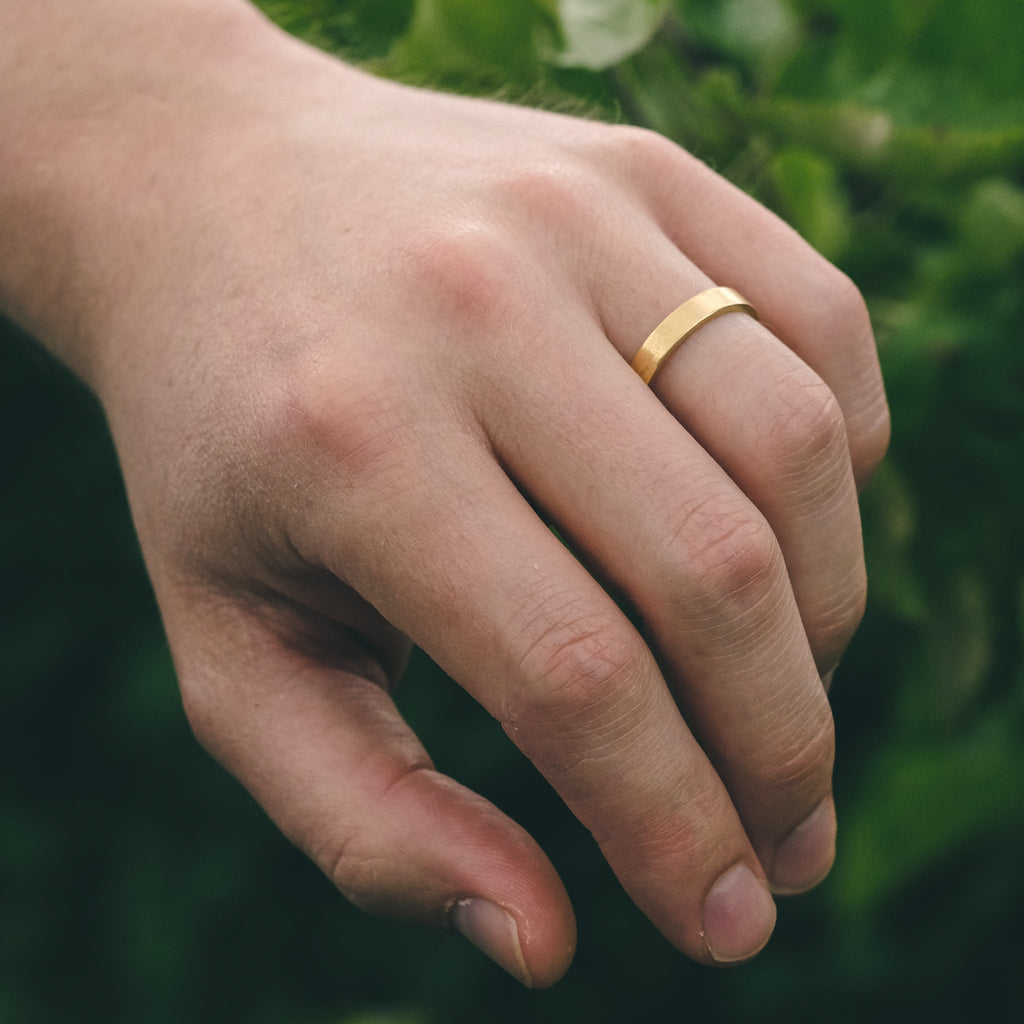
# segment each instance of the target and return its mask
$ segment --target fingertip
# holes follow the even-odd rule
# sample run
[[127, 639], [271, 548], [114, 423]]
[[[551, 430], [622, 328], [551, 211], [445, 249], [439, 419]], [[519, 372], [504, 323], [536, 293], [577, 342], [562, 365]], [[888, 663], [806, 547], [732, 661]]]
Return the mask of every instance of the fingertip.
[[534, 937], [532, 929], [521, 923], [511, 911], [486, 898], [464, 897], [452, 899], [445, 907], [445, 922], [485, 955], [528, 988], [547, 988], [557, 982], [565, 973], [574, 956], [576, 939], [574, 918], [559, 922], [562, 934]]
[[575, 956], [577, 937], [575, 917], [566, 897], [564, 907], [550, 924], [558, 924], [554, 927], [549, 926], [547, 935], [538, 935], [534, 939], [527, 930], [527, 940], [524, 945], [524, 955], [530, 966], [534, 987], [540, 989], [550, 988], [566, 974]]
[[716, 963], [725, 965], [744, 961], [756, 955], [767, 943], [774, 929], [776, 917], [776, 908], [767, 887], [746, 864], [739, 863], [722, 875], [712, 888], [705, 901], [703, 938], [709, 955]]
[[447, 922], [473, 945], [528, 988], [534, 988], [533, 978], [523, 954], [517, 922], [510, 912], [487, 900], [476, 898], [454, 899], [447, 908]]
[[835, 859], [836, 829], [836, 818], [834, 801], [829, 796], [779, 844], [772, 860], [770, 875], [772, 891], [778, 895], [795, 895], [813, 888], [827, 876]]

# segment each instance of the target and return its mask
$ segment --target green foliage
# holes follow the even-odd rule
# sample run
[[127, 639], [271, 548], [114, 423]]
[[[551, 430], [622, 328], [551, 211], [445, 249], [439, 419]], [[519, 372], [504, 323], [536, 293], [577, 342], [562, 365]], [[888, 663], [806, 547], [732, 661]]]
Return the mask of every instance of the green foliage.
[[1024, 1009], [1024, 875], [1024, 473], [1024, 286], [1024, 4], [1017, 0], [576, 0], [263, 0], [262, 6], [291, 31], [389, 74], [453, 88], [575, 98], [610, 117], [646, 123], [685, 145], [778, 211], [849, 272], [864, 292], [873, 314], [895, 419], [892, 454], [865, 496], [863, 509], [872, 591], [866, 622], [838, 676], [840, 850], [834, 875], [816, 894], [782, 906], [777, 938], [757, 962], [737, 972], [710, 972], [682, 963], [623, 897], [584, 833], [467, 699], [420, 659], [402, 705], [445, 768], [488, 795], [536, 834], [566, 877], [580, 912], [581, 950], [570, 976], [551, 993], [525, 995], [462, 945], [371, 921], [346, 907], [193, 747], [181, 717], [100, 418], [78, 390], [21, 342], [0, 344], [6, 437], [5, 462], [4, 680], [0, 709], [0, 869], [7, 892], [0, 946], [0, 1019], [34, 1020], [479, 1021], [762, 1020], [1019, 1019]]
[[769, 181], [774, 192], [779, 210], [801, 234], [823, 254], [836, 262], [844, 255], [849, 243], [851, 231], [849, 202], [835, 163], [803, 149], [785, 147], [773, 155], [768, 166]]
[[547, 4], [540, 0], [509, 0], [501, 4], [482, 4], [475, 0], [417, 0], [408, 30], [397, 42], [384, 68], [394, 75], [449, 85], [471, 83], [482, 89], [494, 89], [508, 85], [529, 83], [536, 79], [541, 67], [538, 50], [553, 28]]
[[646, 44], [664, 19], [669, 0], [563, 0], [559, 0], [556, 6], [565, 46], [553, 56], [555, 62], [564, 66], [603, 70], [633, 55]]
[[345, 53], [348, 59], [366, 60], [380, 55], [389, 49], [399, 35], [406, 31], [412, 14], [414, 0], [351, 0], [341, 3], [336, 0], [304, 0], [300, 4], [289, 0], [259, 0], [258, 4], [269, 17], [287, 31], [323, 49]]

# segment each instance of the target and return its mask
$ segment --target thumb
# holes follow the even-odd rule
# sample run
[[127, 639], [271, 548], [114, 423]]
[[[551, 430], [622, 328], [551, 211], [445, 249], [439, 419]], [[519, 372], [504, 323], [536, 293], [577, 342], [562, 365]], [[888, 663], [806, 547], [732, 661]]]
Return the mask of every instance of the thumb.
[[357, 649], [348, 660], [333, 652], [330, 663], [291, 647], [249, 611], [221, 606], [215, 618], [195, 615], [194, 605], [187, 618], [168, 626], [188, 718], [200, 742], [239, 779], [287, 836], [310, 856], [346, 897], [366, 911], [452, 927], [527, 986], [548, 987], [565, 973], [575, 950], [575, 923], [569, 900], [555, 870], [531, 837], [489, 802], [438, 771], [388, 695], [383, 670]]

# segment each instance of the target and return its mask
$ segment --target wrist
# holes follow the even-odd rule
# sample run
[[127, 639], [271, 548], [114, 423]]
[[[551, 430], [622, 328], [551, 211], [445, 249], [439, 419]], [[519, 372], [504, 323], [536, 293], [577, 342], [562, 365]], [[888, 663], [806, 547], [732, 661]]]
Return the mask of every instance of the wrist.
[[5, 84], [0, 103], [0, 135], [7, 141], [0, 149], [0, 225], [5, 239], [0, 255], [0, 309], [28, 330], [95, 387], [110, 326], [109, 316], [139, 282], [138, 265], [156, 261], [163, 246], [173, 242], [175, 202], [188, 191], [190, 176], [230, 173], [232, 163], [242, 161], [260, 120], [254, 112], [280, 101], [282, 74], [298, 79], [295, 69], [311, 60], [311, 52], [280, 32], [244, 0], [101, 0], [85, 5], [67, 0], [51, 0], [28, 6], [0, 3], [0, 76]]

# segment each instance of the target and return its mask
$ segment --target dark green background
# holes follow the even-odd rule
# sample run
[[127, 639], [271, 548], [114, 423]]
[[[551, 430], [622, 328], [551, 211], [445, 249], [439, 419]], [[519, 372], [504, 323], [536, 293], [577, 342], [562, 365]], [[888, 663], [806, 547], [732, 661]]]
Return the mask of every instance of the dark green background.
[[873, 311], [894, 417], [893, 452], [863, 503], [873, 591], [865, 623], [837, 678], [839, 857], [834, 874], [815, 894], [782, 904], [776, 938], [754, 964], [727, 972], [698, 968], [676, 955], [624, 898], [587, 836], [489, 720], [424, 660], [416, 661], [399, 699], [443, 769], [484, 792], [537, 836], [564, 877], [580, 917], [580, 952], [567, 978], [548, 993], [526, 993], [455, 937], [368, 919], [350, 907], [274, 830], [245, 794], [195, 746], [184, 720], [101, 414], [87, 392], [10, 327], [0, 340], [3, 508], [0, 525], [0, 1022], [241, 1021], [307, 1024], [426, 1024], [469, 1021], [1024, 1020], [1024, 529], [1024, 344], [1024, 4], [1018, 0], [717, 0], [668, 3], [665, 26], [637, 52], [607, 69], [555, 67], [552, 57], [571, 35], [577, 52], [600, 54], [602, 42], [558, 23], [555, 0], [422, 0], [366, 0], [263, 3], [287, 27], [392, 76], [548, 103], [579, 103], [611, 119], [645, 122], [674, 137], [783, 214], [858, 281]]

